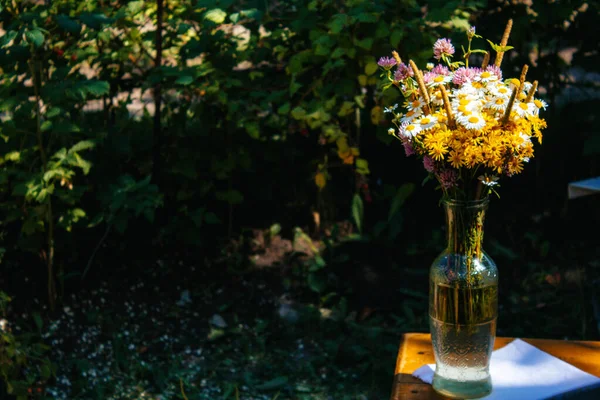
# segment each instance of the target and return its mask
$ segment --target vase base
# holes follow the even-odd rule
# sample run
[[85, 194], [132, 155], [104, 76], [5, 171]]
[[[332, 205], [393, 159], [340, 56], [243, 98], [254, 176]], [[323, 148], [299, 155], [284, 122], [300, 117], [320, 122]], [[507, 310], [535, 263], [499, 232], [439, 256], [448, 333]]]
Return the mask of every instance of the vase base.
[[440, 376], [436, 374], [434, 376], [432, 385], [434, 390], [440, 394], [453, 399], [474, 399], [484, 397], [492, 392], [491, 378], [477, 381], [470, 381], [466, 382], [449, 379]]

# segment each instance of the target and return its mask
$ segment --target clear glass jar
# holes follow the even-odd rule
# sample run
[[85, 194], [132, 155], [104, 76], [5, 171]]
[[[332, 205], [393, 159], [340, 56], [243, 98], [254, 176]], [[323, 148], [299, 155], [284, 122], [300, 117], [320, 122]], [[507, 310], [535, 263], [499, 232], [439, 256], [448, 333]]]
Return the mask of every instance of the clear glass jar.
[[430, 283], [429, 306], [430, 326], [436, 366], [432, 387], [438, 392], [448, 397], [464, 399], [483, 397], [491, 392], [492, 386], [489, 371], [489, 365], [495, 339], [497, 314], [498, 274], [495, 263], [482, 249], [484, 219], [488, 204], [488, 198], [477, 201], [463, 201], [447, 200], [443, 201], [446, 214], [447, 238], [448, 246], [434, 261], [430, 270]]

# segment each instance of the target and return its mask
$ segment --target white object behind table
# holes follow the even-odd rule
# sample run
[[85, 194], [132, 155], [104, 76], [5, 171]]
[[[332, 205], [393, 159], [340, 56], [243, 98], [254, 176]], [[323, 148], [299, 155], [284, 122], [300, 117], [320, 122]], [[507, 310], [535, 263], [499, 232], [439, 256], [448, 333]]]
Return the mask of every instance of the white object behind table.
[[588, 179], [569, 183], [568, 188], [568, 195], [569, 199], [572, 199], [593, 194], [597, 194], [600, 193], [600, 177], [597, 177]]

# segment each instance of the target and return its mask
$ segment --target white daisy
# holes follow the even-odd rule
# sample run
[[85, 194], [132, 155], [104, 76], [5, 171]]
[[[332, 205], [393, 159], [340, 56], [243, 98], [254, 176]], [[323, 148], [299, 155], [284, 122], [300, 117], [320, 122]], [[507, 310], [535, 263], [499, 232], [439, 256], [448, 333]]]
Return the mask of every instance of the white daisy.
[[399, 104], [395, 104], [391, 107], [385, 107], [384, 109], [384, 113], [391, 113], [395, 110], [397, 109], [398, 105]]
[[429, 116], [424, 116], [419, 119], [415, 122], [415, 124], [419, 124], [422, 130], [428, 130], [434, 127], [438, 123], [438, 119], [437, 117], [432, 115], [427, 115]]
[[470, 117], [474, 115], [479, 116], [480, 116], [483, 111], [481, 104], [478, 101], [474, 107], [469, 107], [468, 109], [463, 106], [459, 106], [454, 112], [456, 116], [457, 119], [461, 118], [466, 121]]
[[422, 129], [420, 125], [415, 123], [411, 123], [407, 125], [406, 125], [403, 130], [401, 130], [400, 134], [406, 137], [413, 137], [417, 136], [417, 134], [421, 132]]
[[494, 74], [488, 71], [483, 71], [474, 78], [475, 81], [480, 81], [485, 83], [490, 82], [497, 81], [498, 77]]
[[539, 110], [535, 107], [534, 103], [516, 102], [515, 103], [512, 110], [515, 111], [518, 116], [521, 117], [533, 116], [535, 112], [535, 111]]
[[452, 106], [457, 112], [474, 111], [480, 108], [481, 106], [480, 100], [472, 96], [466, 96], [461, 98], [452, 100]]
[[489, 85], [488, 88], [489, 93], [496, 97], [503, 97], [508, 99], [511, 95], [511, 89], [502, 84], [497, 84], [499, 85]]
[[541, 109], [546, 110], [546, 109], [548, 105], [545, 101], [537, 99], [534, 99], [533, 102], [535, 106], [538, 110], [539, 113], [539, 109]]
[[485, 125], [485, 121], [483, 117], [478, 114], [472, 113], [469, 115], [464, 115], [457, 117], [457, 121], [466, 128], [470, 130], [477, 130], [482, 129]]
[[495, 111], [499, 111], [502, 112], [506, 110], [507, 105], [509, 101], [508, 98], [502, 97], [493, 97], [489, 99], [489, 100], [484, 106], [484, 108], [491, 109]]
[[433, 105], [438, 106], [444, 105], [443, 104], [443, 99], [442, 94], [440, 90], [437, 90], [431, 97], [431, 101]]
[[421, 108], [418, 108], [410, 110], [400, 119], [401, 123], [410, 123], [421, 116], [423, 113]]
[[446, 84], [452, 81], [452, 77], [449, 75], [440, 75], [442, 74], [435, 76], [431, 81], [427, 83], [427, 86], [432, 87], [433, 87]]
[[460, 89], [456, 89], [453, 94], [456, 98], [457, 97], [461, 95], [472, 95], [478, 97], [480, 97], [484, 94], [480, 93], [480, 90], [476, 88], [472, 85], [472, 82], [467, 82], [460, 87]]
[[479, 179], [484, 185], [492, 187], [498, 184], [499, 177], [494, 175], [489, 175], [485, 174], [478, 177], [478, 181]]
[[407, 102], [407, 107], [409, 110], [413, 110], [422, 109], [425, 104], [424, 100], [423, 100], [420, 98], [411, 102]]

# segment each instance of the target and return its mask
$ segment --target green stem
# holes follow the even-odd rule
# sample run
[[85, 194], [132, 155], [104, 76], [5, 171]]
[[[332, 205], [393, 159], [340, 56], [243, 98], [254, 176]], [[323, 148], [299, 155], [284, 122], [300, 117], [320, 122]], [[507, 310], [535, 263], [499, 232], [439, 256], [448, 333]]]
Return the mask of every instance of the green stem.
[[464, 56], [465, 60], [465, 67], [468, 68], [469, 66], [469, 59], [471, 52], [471, 44], [472, 40], [470, 37], [468, 40], [468, 49]]

